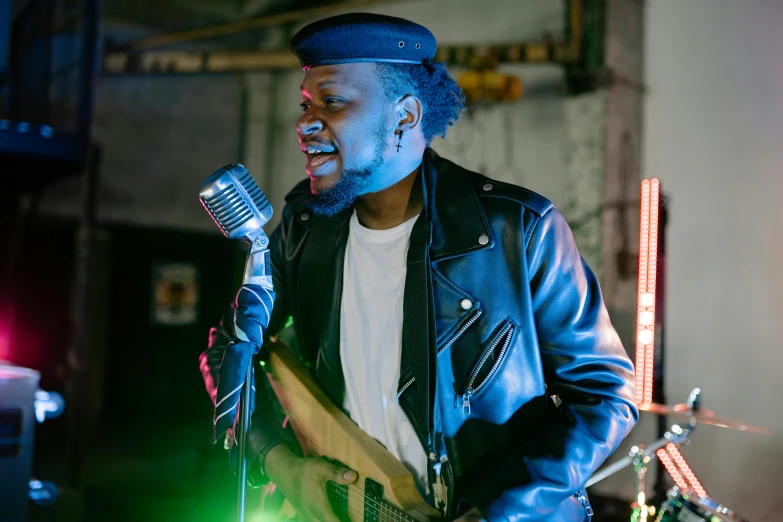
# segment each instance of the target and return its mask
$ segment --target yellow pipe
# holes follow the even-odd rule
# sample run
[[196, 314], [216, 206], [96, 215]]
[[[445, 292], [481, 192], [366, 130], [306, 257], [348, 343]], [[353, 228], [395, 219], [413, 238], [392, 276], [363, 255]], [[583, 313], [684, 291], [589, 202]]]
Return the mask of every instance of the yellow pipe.
[[[539, 41], [489, 46], [440, 46], [436, 58], [451, 65], [481, 67], [485, 63], [483, 52], [488, 51], [490, 56], [502, 55], [504, 63], [572, 63], [580, 59], [582, 43], [584, 0], [568, 0], [569, 23], [571, 27], [569, 40]], [[220, 72], [297, 67], [299, 62], [287, 51], [241, 52], [153, 51], [140, 54], [142, 67], [132, 72]], [[269, 27], [330, 14], [337, 8], [347, 8], [381, 2], [389, 0], [350, 0], [341, 4], [307, 9], [164, 35], [137, 40], [132, 44], [135, 49], [145, 49], [238, 32], [261, 27]], [[104, 54], [104, 71], [110, 73], [123, 73], [130, 54], [125, 52]]]

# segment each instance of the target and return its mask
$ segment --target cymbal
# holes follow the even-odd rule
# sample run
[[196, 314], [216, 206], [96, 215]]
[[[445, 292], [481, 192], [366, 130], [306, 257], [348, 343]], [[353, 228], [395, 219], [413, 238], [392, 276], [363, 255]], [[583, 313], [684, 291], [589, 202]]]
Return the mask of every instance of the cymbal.
[[713, 425], [733, 429], [761, 434], [769, 434], [768, 430], [736, 420], [716, 416], [713, 411], [702, 407], [695, 411], [690, 409], [687, 404], [677, 404], [672, 406], [654, 403], [647, 403], [638, 405], [639, 410], [653, 413], [657, 415], [675, 417], [687, 420], [695, 419], [697, 423]]

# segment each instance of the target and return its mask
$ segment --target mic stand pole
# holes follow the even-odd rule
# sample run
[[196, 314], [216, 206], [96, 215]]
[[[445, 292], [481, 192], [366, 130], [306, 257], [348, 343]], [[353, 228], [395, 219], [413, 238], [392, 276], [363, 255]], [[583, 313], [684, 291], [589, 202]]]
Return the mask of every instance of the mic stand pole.
[[243, 387], [239, 416], [236, 428], [238, 435], [237, 439], [238, 445], [237, 494], [237, 522], [244, 522], [246, 484], [247, 466], [246, 450], [250, 423], [250, 405], [253, 383], [253, 363], [251, 358], [246, 375], [245, 383]]

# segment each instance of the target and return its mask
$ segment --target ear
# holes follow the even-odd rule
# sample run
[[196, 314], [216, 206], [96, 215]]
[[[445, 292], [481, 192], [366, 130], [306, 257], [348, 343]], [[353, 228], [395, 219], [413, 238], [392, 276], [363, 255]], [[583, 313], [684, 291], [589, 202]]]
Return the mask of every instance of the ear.
[[395, 130], [402, 130], [405, 134], [409, 134], [414, 129], [420, 126], [422, 114], [422, 103], [418, 98], [412, 95], [406, 95], [399, 100], [395, 106], [395, 112], [398, 122]]

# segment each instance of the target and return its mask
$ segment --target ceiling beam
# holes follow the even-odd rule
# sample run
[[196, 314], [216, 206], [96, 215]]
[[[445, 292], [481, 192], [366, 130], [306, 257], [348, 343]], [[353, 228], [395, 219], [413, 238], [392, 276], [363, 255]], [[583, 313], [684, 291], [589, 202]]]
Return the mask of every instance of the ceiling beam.
[[136, 50], [152, 49], [201, 39], [234, 34], [250, 30], [268, 27], [275, 27], [285, 24], [294, 23], [302, 20], [327, 16], [338, 10], [365, 6], [390, 1], [388, 0], [347, 0], [339, 3], [287, 12], [279, 14], [259, 17], [168, 34], [142, 38], [131, 42], [130, 46]]
[[[223, 51], [134, 51], [104, 52], [102, 68], [103, 75], [198, 74], [232, 73], [299, 68], [298, 60], [288, 50], [247, 52]], [[581, 58], [584, 16], [584, 0], [567, 0], [568, 39], [526, 42], [492, 45], [443, 45], [438, 47], [435, 59], [450, 66], [481, 68], [499, 63], [516, 64], [548, 63], [564, 65], [577, 64]], [[269, 26], [299, 19], [298, 17], [313, 17], [323, 10], [334, 11], [335, 5], [325, 7], [309, 9], [246, 21], [259, 23], [264, 22]], [[389, 0], [355, 0], [342, 3], [340, 7], [359, 4], [375, 3]], [[186, 33], [178, 33], [167, 37], [181, 37]], [[215, 27], [226, 28], [227, 24]]]

